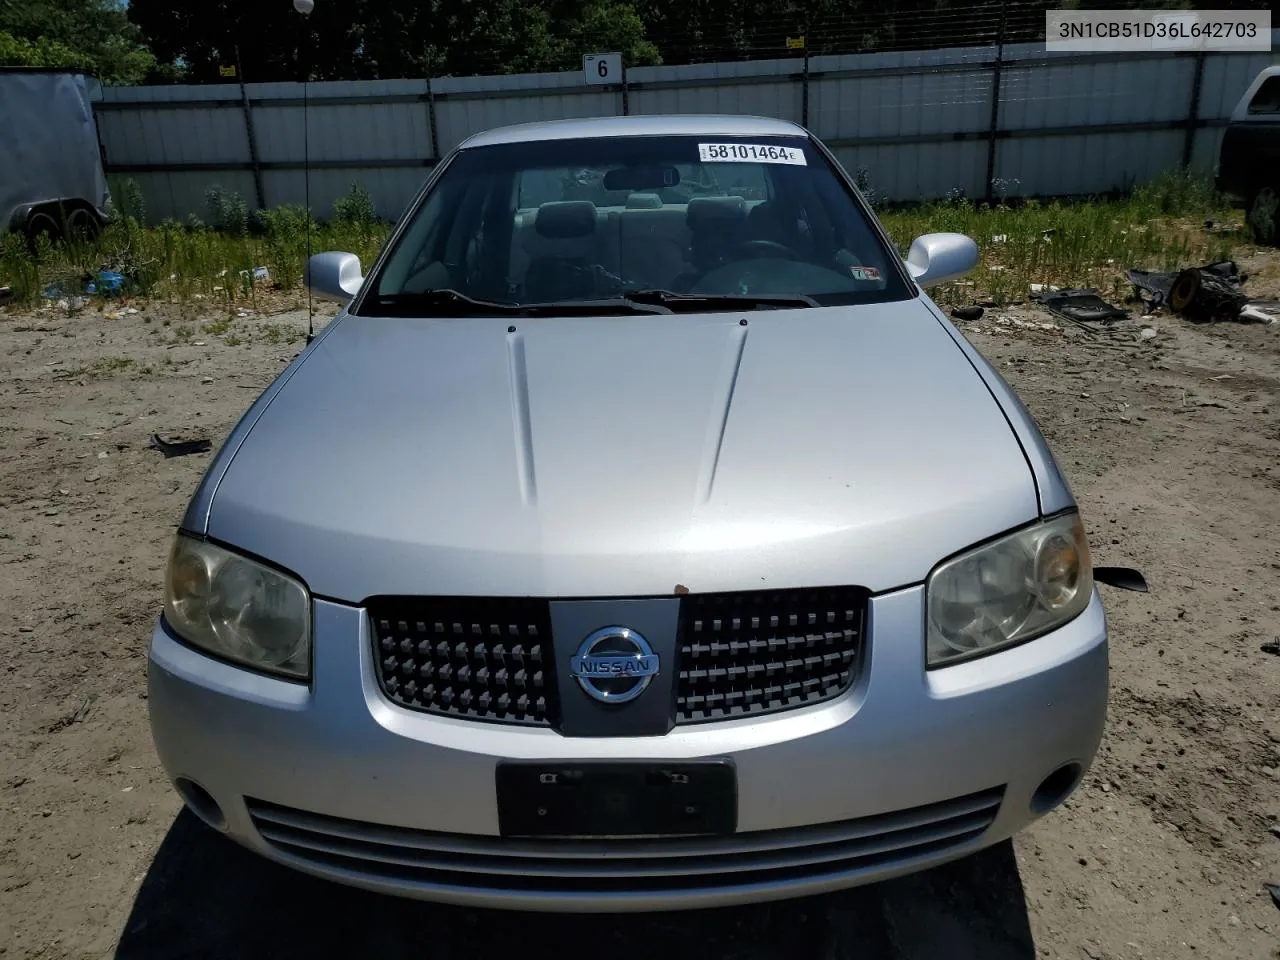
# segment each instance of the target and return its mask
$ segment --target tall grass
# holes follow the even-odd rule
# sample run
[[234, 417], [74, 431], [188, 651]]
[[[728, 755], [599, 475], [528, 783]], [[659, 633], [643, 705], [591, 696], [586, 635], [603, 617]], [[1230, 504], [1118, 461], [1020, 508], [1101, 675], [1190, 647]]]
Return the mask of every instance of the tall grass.
[[[12, 286], [14, 303], [31, 305], [52, 285], [65, 297], [78, 296], [101, 270], [116, 271], [124, 276], [122, 294], [185, 303], [196, 299], [229, 309], [255, 305], [263, 291], [300, 291], [306, 256], [307, 222], [310, 218], [313, 251], [338, 249], [356, 253], [367, 263], [377, 254], [390, 228], [377, 220], [362, 188], [354, 189], [347, 207], [328, 223], [318, 222], [300, 207], [287, 206], [249, 216], [238, 196], [213, 186], [206, 195], [212, 227], [194, 216], [185, 223], [169, 219], [153, 227], [142, 227], [142, 197], [126, 186], [113, 217], [101, 235], [91, 241], [80, 239], [54, 245], [42, 240], [33, 247], [17, 234], [0, 234], [0, 285]], [[255, 279], [256, 268], [267, 267], [268, 279]]]
[[907, 210], [881, 211], [880, 218], [904, 256], [913, 238], [929, 232], [959, 232], [976, 239], [981, 255], [979, 267], [961, 283], [941, 286], [930, 292], [939, 302], [971, 302], [975, 299], [988, 299], [998, 304], [1028, 298], [1031, 284], [1098, 288], [1103, 296], [1122, 298], [1128, 286], [1122, 275], [1129, 268], [1171, 271], [1187, 265], [1232, 257], [1247, 241], [1243, 232], [1208, 231], [1204, 224], [1207, 219], [1220, 220], [1231, 215], [1206, 179], [1177, 171], [1158, 178], [1117, 200], [977, 205], [956, 197]]
[[[128, 181], [117, 189], [120, 205], [115, 218], [95, 242], [30, 248], [19, 236], [0, 236], [0, 285], [12, 285], [17, 303], [34, 303], [50, 283], [61, 283], [70, 294], [83, 289], [84, 279], [102, 269], [118, 271], [126, 277], [125, 293], [185, 303], [198, 298], [205, 308], [255, 306], [265, 290], [300, 291], [309, 221], [313, 250], [349, 250], [369, 263], [385, 241], [389, 227], [377, 219], [369, 194], [357, 185], [335, 204], [335, 217], [326, 223], [317, 222], [304, 208], [290, 205], [248, 215], [240, 197], [213, 185], [206, 194], [208, 223], [192, 216], [186, 224], [170, 220], [148, 229], [141, 226], [145, 213], [141, 194]], [[903, 255], [916, 235], [950, 230], [974, 237], [982, 254], [979, 268], [963, 281], [930, 291], [942, 303], [990, 300], [1000, 304], [1027, 298], [1031, 284], [1099, 288], [1104, 296], [1122, 297], [1126, 286], [1122, 272], [1128, 268], [1171, 270], [1190, 264], [1231, 257], [1245, 244], [1245, 233], [1204, 230], [1204, 221], [1230, 215], [1206, 179], [1178, 171], [1155, 179], [1119, 199], [1075, 202], [998, 201], [993, 207], [954, 197], [905, 210], [879, 209], [879, 215]], [[877, 196], [865, 173], [859, 172], [861, 190], [869, 196]], [[255, 280], [254, 269], [266, 266], [269, 280]]]

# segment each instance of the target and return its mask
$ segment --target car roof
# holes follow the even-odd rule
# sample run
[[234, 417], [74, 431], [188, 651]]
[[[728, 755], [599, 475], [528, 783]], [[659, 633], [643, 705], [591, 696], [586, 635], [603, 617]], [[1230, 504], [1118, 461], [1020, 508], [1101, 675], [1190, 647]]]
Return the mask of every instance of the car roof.
[[807, 136], [805, 129], [794, 123], [766, 117], [723, 115], [648, 115], [623, 117], [599, 117], [524, 123], [504, 126], [473, 135], [460, 144], [460, 149], [511, 143], [604, 137], [683, 135], [718, 136]]

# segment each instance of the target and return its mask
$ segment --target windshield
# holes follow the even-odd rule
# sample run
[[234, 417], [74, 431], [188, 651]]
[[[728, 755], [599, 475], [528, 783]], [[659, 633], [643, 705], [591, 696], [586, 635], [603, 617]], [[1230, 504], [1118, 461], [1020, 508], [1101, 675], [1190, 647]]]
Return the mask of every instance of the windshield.
[[656, 136], [553, 140], [466, 148], [456, 155], [414, 211], [356, 312], [363, 314], [412, 315], [423, 302], [442, 303], [438, 290], [470, 298], [469, 315], [489, 306], [574, 305], [629, 295], [680, 294], [679, 303], [697, 310], [736, 309], [752, 298], [775, 305], [865, 303], [908, 298], [911, 294], [864, 210], [823, 156], [805, 137]]

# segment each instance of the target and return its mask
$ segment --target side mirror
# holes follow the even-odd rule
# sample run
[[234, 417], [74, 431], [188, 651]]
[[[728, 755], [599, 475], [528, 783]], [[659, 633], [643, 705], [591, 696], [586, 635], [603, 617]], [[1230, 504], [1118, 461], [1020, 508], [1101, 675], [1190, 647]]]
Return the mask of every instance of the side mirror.
[[976, 243], [970, 237], [957, 233], [932, 233], [915, 238], [905, 259], [908, 270], [913, 279], [922, 287], [956, 279], [970, 272], [978, 263], [979, 255]]
[[316, 296], [346, 304], [355, 296], [363, 282], [362, 268], [359, 258], [353, 254], [344, 252], [326, 252], [312, 255], [304, 269], [304, 283]]

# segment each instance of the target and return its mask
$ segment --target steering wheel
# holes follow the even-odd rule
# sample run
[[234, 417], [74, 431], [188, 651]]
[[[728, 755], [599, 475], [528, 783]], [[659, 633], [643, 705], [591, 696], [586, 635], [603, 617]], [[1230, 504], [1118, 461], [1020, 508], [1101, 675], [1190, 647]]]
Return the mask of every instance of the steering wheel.
[[741, 243], [734, 248], [733, 255], [740, 259], [749, 259], [770, 257], [787, 259], [794, 261], [803, 261], [803, 257], [793, 249], [781, 243], [762, 239], [756, 239]]

